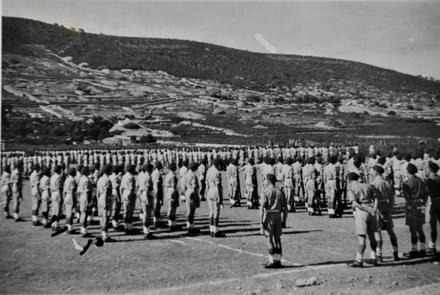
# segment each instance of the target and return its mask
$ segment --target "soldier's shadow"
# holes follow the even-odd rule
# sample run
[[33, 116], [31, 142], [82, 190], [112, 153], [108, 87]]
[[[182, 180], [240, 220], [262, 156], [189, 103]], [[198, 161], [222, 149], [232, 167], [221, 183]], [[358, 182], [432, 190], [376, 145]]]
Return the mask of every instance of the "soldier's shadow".
[[[252, 233], [247, 233], [235, 235], [231, 236], [235, 238], [253, 236], [260, 236], [264, 237], [260, 234], [260, 227], [255, 227], [253, 228], [244, 229], [240, 229], [234, 230], [236, 229], [227, 230], [223, 230], [224, 233], [229, 233], [246, 232], [250, 232]], [[283, 231], [283, 235], [299, 234], [324, 231], [322, 230], [293, 230], [289, 231]]]
[[[436, 256], [426, 257], [421, 258], [405, 259], [405, 258], [398, 261], [386, 261], [382, 263], [381, 262], [378, 266], [374, 266], [370, 263], [368, 263], [369, 258], [365, 260], [364, 266], [365, 268], [374, 267], [386, 267], [393, 266], [410, 265], [414, 265], [428, 263], [440, 260], [440, 255]], [[328, 261], [319, 262], [315, 263], [304, 264], [293, 266], [289, 267], [296, 267], [319, 266], [328, 265], [343, 264], [347, 264], [347, 266], [355, 260], [352, 259], [350, 260]], [[391, 257], [383, 257], [386, 259], [391, 259]], [[287, 267], [290, 265], [286, 265]]]

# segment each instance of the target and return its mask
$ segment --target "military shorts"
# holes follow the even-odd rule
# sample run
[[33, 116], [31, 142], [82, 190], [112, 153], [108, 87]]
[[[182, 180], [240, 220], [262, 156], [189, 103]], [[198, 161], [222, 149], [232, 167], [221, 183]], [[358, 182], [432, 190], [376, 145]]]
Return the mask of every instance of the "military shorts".
[[139, 201], [140, 199], [141, 204], [144, 204], [148, 206], [152, 206], [153, 204], [153, 196], [146, 191], [141, 191], [139, 197]]
[[263, 222], [263, 228], [267, 231], [269, 235], [276, 237], [281, 237], [282, 233], [282, 225], [281, 214], [279, 213], [266, 213]]
[[64, 202], [65, 206], [73, 206], [75, 202], [74, 198], [75, 196], [75, 195], [70, 193], [66, 193], [64, 197]]
[[40, 199], [41, 201], [41, 195], [38, 189], [38, 187], [32, 187], [31, 190], [31, 194], [32, 198], [33, 198], [39, 201]]
[[79, 204], [80, 212], [84, 212], [88, 210], [89, 202], [88, 196], [82, 195], [81, 195], [79, 199]]
[[358, 209], [356, 209], [353, 213], [355, 221], [356, 234], [359, 235], [366, 235], [369, 233], [374, 233], [377, 229], [377, 222], [376, 217], [362, 210]]
[[393, 228], [394, 226], [391, 213], [387, 213], [389, 214], [378, 214], [377, 219], [377, 226], [378, 230], [388, 230]]
[[1, 191], [4, 198], [4, 201], [7, 201], [11, 199], [12, 197], [12, 193], [8, 186], [4, 185], [6, 186], [2, 186]]

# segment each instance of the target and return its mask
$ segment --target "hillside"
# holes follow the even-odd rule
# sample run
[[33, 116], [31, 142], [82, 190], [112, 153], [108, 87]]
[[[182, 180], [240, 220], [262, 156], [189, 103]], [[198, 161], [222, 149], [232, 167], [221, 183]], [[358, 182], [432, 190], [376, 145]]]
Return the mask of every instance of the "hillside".
[[440, 85], [436, 82], [359, 63], [332, 59], [287, 55], [259, 54], [189, 41], [142, 38], [128, 38], [91, 34], [31, 20], [3, 17], [2, 88], [2, 138], [9, 143], [27, 143], [45, 144], [49, 143], [103, 141], [109, 143], [129, 142], [134, 140], [151, 141], [153, 137], [166, 142], [190, 142], [248, 144], [285, 143], [292, 139], [302, 138], [316, 142], [362, 142], [381, 141], [407, 143], [422, 140], [437, 140], [440, 133]]
[[325, 89], [329, 90], [340, 82], [348, 84], [352, 81], [361, 82], [365, 85], [382, 90], [400, 92], [424, 91], [438, 95], [440, 91], [440, 83], [360, 63], [335, 59], [290, 55], [261, 54], [238, 50], [197, 42], [167, 39], [117, 37], [72, 31], [63, 27], [26, 19], [3, 17], [3, 51], [28, 54], [23, 45], [30, 44], [39, 44], [59, 55], [72, 57], [77, 63], [86, 62], [93, 68], [125, 69], [163, 71], [179, 77], [188, 77], [213, 80], [238, 86], [261, 90], [282, 86], [293, 87], [298, 84], [319, 83]]

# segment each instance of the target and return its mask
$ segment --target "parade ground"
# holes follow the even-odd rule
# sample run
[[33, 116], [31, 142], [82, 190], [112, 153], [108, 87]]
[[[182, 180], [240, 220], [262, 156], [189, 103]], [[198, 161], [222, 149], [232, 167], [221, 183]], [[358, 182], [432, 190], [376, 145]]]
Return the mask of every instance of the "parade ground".
[[[322, 216], [309, 216], [303, 207], [289, 215], [282, 239], [284, 268], [271, 270], [264, 269], [262, 264], [267, 263], [267, 249], [265, 237], [259, 234], [259, 210], [248, 210], [243, 199], [240, 208], [229, 208], [229, 203], [225, 200], [220, 221], [221, 230], [226, 234], [226, 238], [210, 238], [208, 224], [208, 207], [206, 202], [201, 202], [201, 206], [196, 212], [196, 225], [201, 231], [200, 235], [188, 237], [184, 229], [169, 233], [166, 227], [154, 229], [157, 240], [144, 240], [142, 234], [130, 235], [110, 229], [110, 235], [117, 241], [98, 247], [92, 246], [82, 257], [73, 245], [72, 237], [83, 246], [87, 240], [78, 235], [68, 235], [64, 233], [56, 237], [51, 237], [51, 230], [33, 226], [31, 222], [31, 201], [29, 195], [29, 182], [25, 181], [21, 216], [25, 219], [21, 222], [2, 218], [0, 229], [0, 293], [122, 293], [145, 294], [362, 294], [402, 293], [407, 294], [440, 294], [440, 267], [437, 259], [429, 257], [393, 262], [389, 237], [384, 232], [384, 262], [377, 267], [365, 264], [364, 268], [353, 269], [346, 265], [354, 260], [357, 239], [354, 230], [354, 221], [348, 209], [341, 219], [329, 219], [324, 209]], [[401, 256], [410, 249], [409, 231], [406, 225], [401, 200], [397, 199], [394, 222]], [[182, 203], [178, 209], [178, 224], [184, 227], [186, 206]], [[89, 233], [100, 236], [99, 224], [89, 226]], [[429, 238], [429, 225], [425, 223], [425, 233]], [[141, 228], [138, 217], [135, 226]], [[167, 221], [163, 207], [163, 221]], [[139, 216], [138, 205], [135, 216]], [[369, 256], [368, 245], [365, 256]]]

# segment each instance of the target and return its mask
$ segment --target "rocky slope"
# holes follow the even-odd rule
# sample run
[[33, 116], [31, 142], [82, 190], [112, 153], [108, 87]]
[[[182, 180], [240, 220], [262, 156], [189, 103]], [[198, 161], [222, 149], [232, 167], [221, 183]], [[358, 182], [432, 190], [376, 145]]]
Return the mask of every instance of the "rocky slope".
[[[440, 121], [440, 83], [364, 64], [340, 60], [290, 55], [259, 54], [191, 41], [143, 38], [132, 38], [98, 35], [30, 20], [3, 17], [2, 101], [4, 117], [11, 120], [23, 118], [27, 120], [49, 119], [56, 124], [67, 121], [86, 121], [98, 115], [116, 124], [128, 118], [141, 128], [134, 130], [119, 130], [118, 136], [125, 138], [150, 134], [170, 140], [259, 143], [272, 139], [287, 141], [293, 137], [304, 137], [316, 140], [330, 140], [341, 141], [354, 136], [413, 136], [420, 138], [437, 138], [440, 130], [434, 123]], [[4, 134], [9, 132], [2, 123]]]

